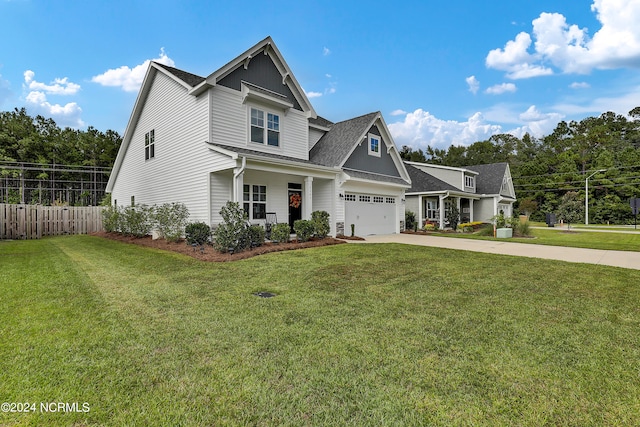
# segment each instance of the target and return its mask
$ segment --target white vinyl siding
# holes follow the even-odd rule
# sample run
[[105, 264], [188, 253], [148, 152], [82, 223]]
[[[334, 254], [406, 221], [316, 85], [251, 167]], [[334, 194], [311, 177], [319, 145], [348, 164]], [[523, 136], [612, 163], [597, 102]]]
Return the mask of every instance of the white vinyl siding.
[[[272, 153], [300, 159], [308, 160], [309, 131], [307, 118], [305, 113], [291, 108], [286, 113], [270, 107], [263, 106], [256, 102], [244, 103], [240, 92], [219, 85], [210, 90], [211, 108], [211, 127], [209, 141], [214, 143]], [[264, 128], [268, 125], [268, 113], [279, 114], [279, 147], [273, 147], [266, 144], [267, 135], [263, 144], [250, 142], [250, 123], [251, 107], [264, 112]]]
[[[172, 202], [183, 202], [189, 209], [191, 221], [208, 221], [209, 217], [207, 192], [210, 152], [205, 143], [208, 137], [207, 116], [208, 96], [195, 97], [187, 94], [185, 88], [171, 78], [158, 71], [155, 75], [138, 121], [126, 130], [131, 133], [129, 145], [113, 188], [112, 199], [120, 201], [128, 201], [134, 195], [136, 203], [151, 205]], [[155, 129], [155, 161], [145, 161], [145, 134], [151, 130]], [[180, 171], [177, 173], [167, 173], [170, 171]]]
[[311, 150], [320, 139], [324, 136], [325, 133], [326, 132], [311, 128], [308, 131], [309, 137], [309, 141], [308, 150]]

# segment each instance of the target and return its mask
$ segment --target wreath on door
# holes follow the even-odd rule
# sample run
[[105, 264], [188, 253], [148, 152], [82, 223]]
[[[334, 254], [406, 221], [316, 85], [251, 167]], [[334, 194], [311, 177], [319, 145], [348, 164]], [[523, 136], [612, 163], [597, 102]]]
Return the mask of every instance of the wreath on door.
[[290, 196], [290, 205], [288, 206], [295, 208], [299, 208], [301, 204], [301, 196], [299, 193], [295, 193]]

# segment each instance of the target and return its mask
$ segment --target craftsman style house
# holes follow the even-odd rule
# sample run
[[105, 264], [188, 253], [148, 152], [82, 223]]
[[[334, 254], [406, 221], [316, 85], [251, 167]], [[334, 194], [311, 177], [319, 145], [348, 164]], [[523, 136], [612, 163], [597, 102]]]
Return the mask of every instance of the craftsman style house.
[[350, 234], [353, 223], [357, 235], [397, 233], [403, 229], [405, 209], [405, 190], [411, 187], [410, 177], [381, 114], [376, 112], [337, 123], [319, 117], [272, 39], [267, 37], [207, 77], [202, 77], [154, 62], [150, 64], [132, 112], [107, 188], [115, 204], [158, 204], [178, 201], [189, 207], [191, 221], [204, 221], [214, 227], [221, 222], [220, 209], [228, 200], [240, 203], [253, 223], [264, 223], [268, 215], [291, 225], [297, 219], [309, 219], [313, 210], [324, 210], [330, 214], [331, 234]]
[[446, 211], [450, 204], [455, 204], [460, 213], [460, 222], [467, 222], [477, 221], [488, 222], [502, 211], [506, 217], [512, 216], [513, 212], [512, 206], [516, 199], [508, 163], [499, 163], [458, 168], [415, 162], [405, 162], [413, 184], [406, 194], [406, 209], [415, 213], [418, 224], [422, 225], [427, 221], [435, 222], [443, 229], [446, 225]]

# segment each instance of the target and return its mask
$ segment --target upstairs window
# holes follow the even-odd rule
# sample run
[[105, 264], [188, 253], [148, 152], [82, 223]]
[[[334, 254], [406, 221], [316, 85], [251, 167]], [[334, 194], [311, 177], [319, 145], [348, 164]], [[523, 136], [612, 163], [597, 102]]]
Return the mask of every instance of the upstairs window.
[[145, 160], [149, 160], [155, 157], [155, 133], [153, 129], [145, 134]]
[[467, 176], [469, 175], [465, 176], [465, 187], [471, 188], [475, 188], [475, 180], [473, 176]]
[[[267, 146], [279, 147], [280, 133], [280, 124], [279, 115], [274, 113], [268, 112], [255, 108], [251, 108], [250, 116], [250, 141], [256, 143], [269, 145]], [[265, 115], [266, 117], [266, 127], [265, 124]]]
[[370, 134], [368, 136], [368, 154], [373, 156], [380, 157], [380, 151], [381, 139], [378, 135]]

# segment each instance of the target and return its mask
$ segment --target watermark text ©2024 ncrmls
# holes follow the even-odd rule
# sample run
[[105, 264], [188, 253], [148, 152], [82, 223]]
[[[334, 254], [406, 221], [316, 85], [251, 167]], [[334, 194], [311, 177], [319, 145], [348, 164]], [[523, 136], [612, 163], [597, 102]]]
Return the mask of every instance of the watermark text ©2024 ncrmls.
[[90, 404], [87, 402], [3, 402], [0, 406], [0, 410], [4, 413], [27, 413], [31, 412], [48, 413], [86, 413], [90, 412]]

